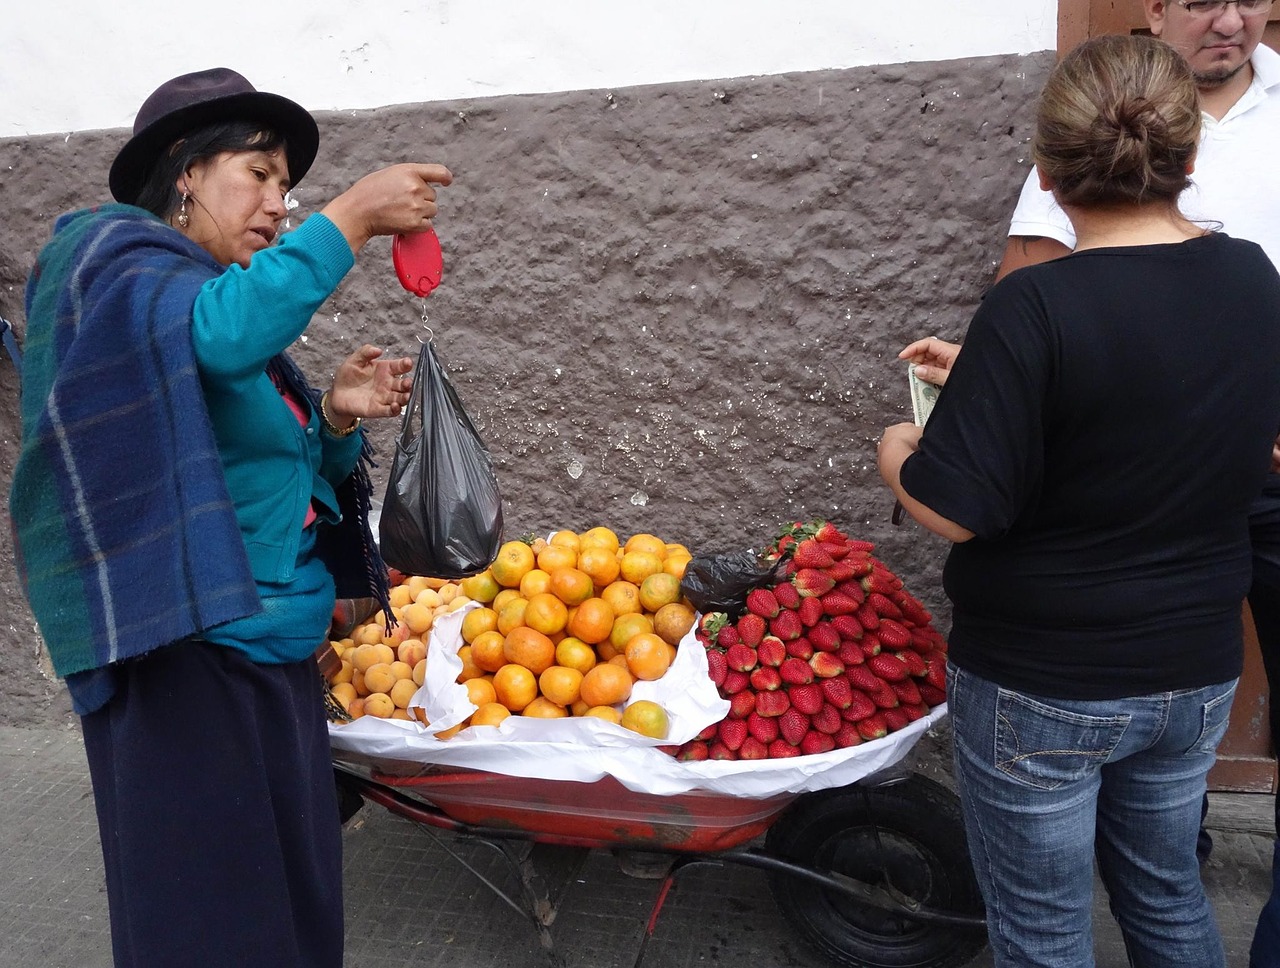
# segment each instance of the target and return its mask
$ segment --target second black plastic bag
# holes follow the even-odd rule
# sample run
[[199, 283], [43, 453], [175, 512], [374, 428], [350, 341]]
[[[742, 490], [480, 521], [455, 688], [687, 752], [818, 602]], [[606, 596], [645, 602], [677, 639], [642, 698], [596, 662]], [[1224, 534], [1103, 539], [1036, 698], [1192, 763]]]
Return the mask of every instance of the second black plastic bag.
[[384, 562], [406, 574], [440, 578], [461, 578], [485, 569], [495, 559], [502, 540], [503, 519], [501, 496], [490, 456], [437, 357], [432, 342], [424, 343], [414, 375], [410, 402], [404, 413], [379, 524], [379, 546]]

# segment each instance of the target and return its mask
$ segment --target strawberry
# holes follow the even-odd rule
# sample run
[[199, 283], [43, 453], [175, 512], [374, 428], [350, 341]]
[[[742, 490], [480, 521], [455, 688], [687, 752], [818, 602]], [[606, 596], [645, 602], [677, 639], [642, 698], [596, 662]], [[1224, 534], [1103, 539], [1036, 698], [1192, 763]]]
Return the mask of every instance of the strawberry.
[[909, 677], [909, 672], [905, 663], [895, 655], [891, 653], [882, 652], [877, 655], [870, 657], [867, 662], [872, 671], [887, 682], [899, 682]]
[[756, 650], [741, 643], [727, 650], [726, 657], [729, 669], [746, 673], [757, 667], [758, 661]]
[[712, 760], [736, 760], [737, 756], [735, 752], [731, 750], [722, 742], [718, 740], [709, 745], [708, 758]]
[[779, 673], [784, 683], [795, 685], [801, 685], [813, 682], [815, 677], [812, 669], [809, 663], [803, 659], [796, 657], [787, 657], [779, 667]]
[[866, 658], [858, 642], [854, 641], [842, 641], [840, 649], [836, 653], [837, 657], [845, 664], [846, 668], [850, 666], [864, 664]]
[[932, 658], [926, 662], [926, 672], [924, 678], [934, 688], [945, 692], [946, 686], [946, 669], [945, 660], [938, 658]]
[[812, 568], [801, 568], [794, 577], [794, 585], [802, 598], [822, 596], [834, 588], [836, 583], [827, 573]]
[[849, 549], [847, 543], [843, 540], [829, 541], [818, 538], [815, 534], [815, 539], [817, 539], [821, 548], [837, 563], [849, 553]]
[[813, 538], [807, 538], [797, 544], [792, 554], [792, 561], [798, 569], [812, 568], [817, 569], [828, 567], [835, 561], [823, 547], [821, 543]]
[[752, 736], [748, 736], [744, 741], [742, 746], [738, 752], [738, 760], [758, 760], [767, 759], [769, 755], [767, 744], [764, 743]]
[[930, 629], [926, 627], [917, 627], [910, 630], [911, 641], [909, 646], [914, 650], [922, 652], [932, 651], [934, 648], [934, 640]]
[[906, 665], [909, 675], [913, 677], [924, 677], [927, 673], [927, 663], [919, 653], [909, 649], [901, 650], [892, 653]]
[[765, 717], [774, 717], [782, 715], [791, 706], [787, 691], [781, 689], [757, 694], [756, 699], [756, 712]]
[[676, 758], [681, 761], [700, 761], [708, 759], [709, 756], [707, 743], [699, 740], [691, 740], [680, 747]]
[[793, 609], [797, 608], [800, 602], [800, 595], [794, 584], [787, 580], [773, 587], [773, 593], [780, 608]]
[[880, 618], [868, 601], [864, 602], [855, 610], [855, 616], [864, 629], [869, 631], [878, 629], [880, 622]]
[[756, 693], [746, 688], [730, 696], [730, 709], [727, 718], [745, 719], [754, 712], [757, 700]]
[[854, 666], [846, 668], [846, 677], [854, 689], [861, 690], [869, 695], [879, 691], [884, 686], [884, 682], [867, 666]]
[[888, 683], [882, 683], [879, 689], [867, 693], [880, 710], [898, 707], [901, 703], [897, 696]]
[[892, 618], [887, 618], [881, 615], [879, 627], [876, 631], [883, 645], [894, 650], [906, 649], [911, 640], [910, 632], [901, 624]]
[[825, 703], [811, 718], [811, 723], [813, 728], [824, 733], [833, 734], [839, 729], [843, 722], [839, 710], [829, 704]]
[[801, 754], [798, 746], [788, 743], [784, 739], [780, 738], [769, 745], [768, 751], [770, 759], [778, 759], [797, 756]]
[[759, 693], [778, 689], [782, 684], [781, 677], [776, 667], [768, 666], [760, 666], [751, 672], [750, 677], [751, 686]]
[[874, 550], [874, 543], [864, 540], [850, 539], [847, 543], [850, 551], [868, 555]]
[[723, 683], [719, 686], [719, 691], [723, 696], [730, 697], [746, 689], [749, 685], [749, 677], [747, 673], [732, 669], [727, 670]]
[[719, 630], [714, 639], [715, 645], [724, 650], [741, 643], [741, 638], [736, 626], [731, 624], [726, 624]]
[[865, 632], [863, 638], [859, 641], [859, 645], [865, 657], [869, 658], [880, 653], [882, 650], [880, 641], [875, 632]]
[[802, 636], [798, 638], [786, 643], [786, 649], [788, 656], [794, 657], [806, 660], [813, 655], [814, 650], [812, 645], [807, 637]]
[[862, 588], [868, 593], [877, 591], [889, 596], [900, 587], [896, 578], [886, 570], [878, 569], [873, 569], [871, 574], [864, 576], [861, 580]]
[[860, 690], [853, 689], [850, 706], [841, 711], [842, 718], [848, 721], [857, 721], [863, 719], [877, 711], [878, 707], [867, 693]]
[[767, 624], [764, 618], [749, 612], [741, 616], [737, 622], [737, 630], [741, 643], [753, 648], [757, 646], [767, 631]]
[[804, 628], [810, 628], [816, 625], [826, 613], [823, 598], [803, 598], [796, 612]]
[[828, 616], [852, 615], [858, 611], [859, 604], [848, 596], [836, 591], [830, 591], [820, 599], [824, 613]]
[[842, 532], [830, 521], [823, 521], [813, 536], [820, 542], [838, 542], [847, 550], [849, 546], [848, 543], [848, 536]]
[[894, 731], [904, 728], [911, 721], [904, 710], [900, 707], [881, 710], [881, 714], [884, 718], [886, 725], [890, 731]]
[[856, 581], [840, 582], [833, 590], [847, 596], [860, 605], [864, 603], [866, 595], [860, 583]]
[[829, 752], [835, 748], [835, 742], [832, 736], [815, 730], [810, 730], [802, 739], [800, 745], [801, 754], [811, 755]]
[[931, 621], [932, 617], [919, 601], [904, 590], [900, 590], [894, 600], [899, 607], [904, 617], [917, 626], [927, 626]]
[[728, 623], [728, 615], [723, 612], [709, 612], [703, 614], [698, 622], [698, 630], [706, 635], [713, 641], [721, 628]]
[[763, 717], [753, 712], [746, 720], [748, 731], [752, 738], [767, 745], [779, 736], [779, 718]]
[[848, 708], [853, 702], [853, 689], [845, 675], [822, 679], [820, 684], [825, 700], [838, 709]]
[[705, 727], [695, 737], [696, 740], [705, 742], [714, 739], [718, 734], [718, 723], [712, 723]]
[[864, 630], [853, 614], [835, 615], [831, 620], [831, 624], [842, 640], [857, 640], [861, 638]]
[[912, 704], [904, 704], [901, 708], [906, 715], [909, 721], [914, 722], [928, 714], [929, 708], [923, 702]]
[[890, 683], [890, 687], [903, 705], [913, 705], [921, 702], [922, 698], [916, 683], [911, 679]]
[[844, 722], [834, 735], [833, 738], [837, 749], [843, 749], [858, 745], [863, 741], [858, 731], [856, 723], [850, 722]]
[[807, 636], [815, 650], [825, 652], [838, 652], [842, 638], [830, 622], [821, 621], [810, 629]]
[[855, 551], [851, 551], [843, 560], [851, 565], [854, 570], [854, 577], [864, 577], [869, 575], [874, 571], [875, 560], [868, 554], [860, 554]]
[[747, 593], [745, 605], [748, 611], [767, 619], [772, 618], [779, 613], [779, 604], [773, 592], [767, 588], [759, 587], [751, 590]]
[[780, 737], [783, 741], [793, 745], [797, 745], [810, 728], [809, 717], [792, 708], [778, 718], [778, 726]]
[[781, 665], [787, 654], [785, 642], [775, 636], [766, 635], [762, 640], [757, 650], [757, 661], [762, 666], [776, 668]]
[[867, 595], [866, 601], [882, 618], [887, 617], [899, 620], [902, 616], [901, 609], [895, 604], [891, 598], [880, 592], [872, 592]]
[[746, 722], [742, 719], [733, 719], [727, 718], [719, 723], [719, 741], [728, 749], [736, 752], [748, 735]]
[[810, 658], [809, 663], [816, 677], [823, 679], [841, 675], [845, 672], [845, 665], [835, 654], [823, 652], [817, 652]]
[[769, 623], [769, 633], [785, 642], [799, 637], [804, 631], [798, 612], [786, 610], [779, 612]]
[[922, 701], [930, 707], [934, 707], [942, 704], [947, 701], [945, 690], [939, 689], [927, 682], [922, 682], [918, 686]]
[[824, 700], [821, 688], [815, 683], [789, 686], [787, 692], [791, 707], [806, 716], [815, 713], [823, 706]]
[[850, 560], [836, 560], [831, 566], [821, 571], [836, 584], [849, 581], [860, 576], [858, 565]]
[[719, 687], [724, 683], [728, 669], [727, 661], [723, 652], [716, 650], [709, 650], [706, 654], [709, 677], [714, 685]]
[[864, 740], [872, 740], [884, 737], [889, 731], [881, 713], [876, 713], [858, 721], [857, 728], [860, 735]]

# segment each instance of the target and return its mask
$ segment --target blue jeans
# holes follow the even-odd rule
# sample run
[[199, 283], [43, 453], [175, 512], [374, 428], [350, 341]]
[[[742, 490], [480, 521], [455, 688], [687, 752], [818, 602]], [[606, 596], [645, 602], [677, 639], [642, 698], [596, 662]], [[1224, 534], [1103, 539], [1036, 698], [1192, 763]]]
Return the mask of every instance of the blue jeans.
[[1192, 690], [1105, 701], [1047, 699], [1013, 691], [949, 665], [948, 680], [956, 776], [974, 868], [986, 904], [990, 942], [997, 967], [1093, 968], [1092, 911], [1094, 854], [1133, 967], [1225, 967], [1222, 942], [1200, 878], [1195, 850], [1206, 778], [1227, 725], [1235, 681]]

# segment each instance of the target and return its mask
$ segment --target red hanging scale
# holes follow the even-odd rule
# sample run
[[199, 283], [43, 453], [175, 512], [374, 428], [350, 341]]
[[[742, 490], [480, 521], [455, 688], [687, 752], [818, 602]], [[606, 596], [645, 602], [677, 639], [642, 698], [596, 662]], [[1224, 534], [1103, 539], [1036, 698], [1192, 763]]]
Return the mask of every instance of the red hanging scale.
[[438, 286], [442, 278], [443, 264], [441, 247], [433, 228], [429, 227], [424, 231], [409, 235], [399, 234], [394, 236], [392, 246], [392, 257], [395, 270], [402, 286], [411, 293], [424, 298]]

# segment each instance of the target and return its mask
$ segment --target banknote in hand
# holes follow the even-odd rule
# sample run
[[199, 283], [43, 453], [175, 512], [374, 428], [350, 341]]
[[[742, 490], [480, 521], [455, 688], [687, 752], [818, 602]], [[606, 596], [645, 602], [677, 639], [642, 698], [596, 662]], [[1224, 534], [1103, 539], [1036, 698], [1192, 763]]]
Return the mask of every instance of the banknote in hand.
[[937, 400], [941, 388], [935, 385], [922, 380], [915, 373], [916, 364], [908, 364], [908, 375], [914, 419], [917, 426], [924, 427], [929, 416]]

